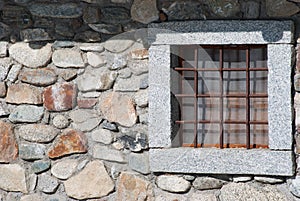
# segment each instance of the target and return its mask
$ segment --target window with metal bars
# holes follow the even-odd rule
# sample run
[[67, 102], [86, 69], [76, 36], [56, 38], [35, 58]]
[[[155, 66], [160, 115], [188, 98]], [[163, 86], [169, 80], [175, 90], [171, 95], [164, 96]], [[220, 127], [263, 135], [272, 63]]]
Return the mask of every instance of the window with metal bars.
[[220, 45], [203, 46], [193, 45], [182, 45], [177, 47], [176, 55], [172, 55], [172, 66], [171, 71], [172, 84], [171, 89], [178, 103], [178, 111], [173, 119], [174, 123], [178, 126], [178, 134], [173, 142], [173, 146], [206, 147], [233, 148], [268, 148], [268, 93], [267, 81], [268, 77], [267, 56], [267, 45]]

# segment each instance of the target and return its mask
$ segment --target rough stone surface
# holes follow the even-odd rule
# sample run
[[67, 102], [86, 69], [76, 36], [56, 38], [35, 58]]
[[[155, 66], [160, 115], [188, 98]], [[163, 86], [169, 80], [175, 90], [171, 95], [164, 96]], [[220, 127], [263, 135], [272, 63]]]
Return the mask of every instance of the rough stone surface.
[[93, 140], [97, 142], [99, 142], [105, 144], [111, 144], [114, 138], [114, 133], [113, 135], [112, 131], [105, 129], [100, 129], [102, 128], [95, 130], [94, 130], [91, 135]]
[[19, 154], [20, 158], [21, 158], [25, 160], [33, 160], [42, 159], [44, 157], [45, 153], [46, 146], [41, 144], [31, 143], [21, 143], [19, 147]]
[[133, 73], [133, 74], [137, 75], [141, 75], [141, 74], [149, 72], [148, 71], [148, 67], [149, 65], [148, 60], [133, 60], [128, 62], [128, 66]]
[[93, 98], [89, 98], [91, 99], [77, 99], [77, 104], [80, 109], [90, 109], [94, 107], [97, 103], [98, 100]]
[[53, 52], [52, 60], [55, 66], [66, 68], [71, 67], [84, 67], [85, 65], [81, 54], [77, 51], [69, 49], [60, 49]]
[[134, 96], [134, 100], [136, 104], [140, 107], [144, 107], [148, 106], [148, 90], [139, 90]]
[[23, 123], [27, 122], [29, 123], [33, 123], [37, 122], [41, 119], [43, 115], [44, 109], [45, 108], [41, 107], [30, 105], [22, 105], [18, 106], [11, 112], [9, 116], [9, 120], [14, 123], [22, 122]]
[[43, 95], [44, 99], [44, 105], [47, 110], [52, 111], [63, 111], [71, 109], [75, 107], [76, 103], [77, 92], [77, 88], [76, 85], [69, 83], [63, 83], [59, 84], [56, 84], [45, 88]]
[[59, 130], [49, 125], [35, 124], [30, 124], [26, 125], [22, 125], [19, 127], [15, 129], [15, 133], [19, 136], [28, 141], [32, 142], [36, 142], [43, 143], [52, 141], [58, 134], [59, 132]]
[[156, 0], [134, 0], [133, 4], [131, 8], [131, 16], [133, 20], [146, 24], [147, 24], [158, 19], [159, 18], [158, 13], [158, 11], [156, 5]]
[[6, 116], [10, 114], [8, 108], [8, 106], [5, 101], [0, 101], [0, 116]]
[[109, 161], [117, 162], [122, 163], [126, 163], [125, 155], [120, 151], [108, 148], [109, 147], [98, 145], [100, 144], [96, 144], [93, 148], [93, 157], [96, 158]]
[[8, 87], [8, 89], [6, 99], [7, 102], [10, 103], [20, 104], [24, 103], [31, 104], [41, 104], [43, 103], [42, 96], [42, 92], [40, 88], [35, 87], [25, 84], [16, 84]]
[[255, 176], [254, 179], [256, 181], [264, 183], [271, 184], [283, 183], [284, 181], [285, 180], [281, 178], [271, 177], [265, 177]]
[[125, 79], [121, 78], [117, 79], [114, 85], [114, 89], [115, 91], [126, 92], [135, 92], [139, 90], [140, 89], [140, 85], [141, 79], [139, 76], [131, 76], [130, 79]]
[[16, 81], [16, 80], [18, 77], [20, 71], [22, 67], [23, 66], [19, 64], [16, 64], [12, 65], [12, 66], [7, 76], [6, 80], [12, 82]]
[[232, 178], [233, 182], [245, 182], [253, 180], [252, 179], [252, 177], [250, 176], [235, 176]]
[[21, 165], [15, 164], [7, 164], [3, 165], [4, 164], [0, 165], [0, 188], [7, 191], [15, 191], [25, 193], [29, 192], [27, 190], [25, 174], [25, 169], [20, 166]]
[[266, 0], [266, 4], [267, 12], [268, 16], [273, 17], [287, 17], [291, 16], [300, 11], [300, 8], [296, 6], [296, 4], [289, 2], [285, 0]]
[[[109, 69], [112, 70], [119, 70], [125, 67], [126, 67], [127, 63], [127, 58], [123, 55], [121, 55], [117, 54], [113, 56], [113, 60], [111, 61], [112, 63], [110, 67], [109, 65]], [[109, 56], [108, 57], [109, 59]]]
[[243, 17], [245, 17], [247, 19], [255, 19], [259, 17], [260, 13], [261, 6], [259, 2], [253, 1], [248, 1], [246, 2], [240, 2], [242, 3], [241, 6], [241, 10], [243, 13]]
[[83, 43], [79, 44], [79, 46], [80, 50], [85, 51], [99, 52], [100, 53], [104, 51], [105, 50], [103, 46], [103, 44], [87, 43]]
[[97, 68], [105, 65], [106, 63], [105, 57], [93, 52], [88, 52], [87, 55], [87, 59], [89, 64], [93, 67]]
[[28, 67], [35, 68], [42, 67], [40, 66], [45, 66], [51, 58], [52, 53], [51, 48], [51, 44], [48, 44], [44, 46], [39, 48], [35, 48], [31, 47], [28, 43], [17, 43], [10, 46], [9, 51], [10, 56], [20, 63]]
[[65, 188], [67, 195], [76, 199], [80, 199], [97, 198], [105, 196], [109, 194], [114, 188], [114, 184], [112, 180], [107, 173], [103, 163], [100, 161], [96, 160], [87, 164], [85, 168], [78, 174], [77, 175], [70, 178], [66, 181], [64, 183]]
[[53, 70], [47, 69], [23, 69], [23, 70], [20, 74], [19, 79], [23, 82], [38, 86], [47, 86], [52, 84], [56, 82], [57, 80], [57, 76]]
[[5, 82], [0, 82], [0, 97], [2, 98], [6, 96], [7, 91], [7, 87]]
[[298, 176], [297, 175], [294, 179], [288, 180], [289, 189], [292, 194], [297, 197], [300, 198], [300, 177]]
[[130, 39], [126, 39], [126, 37], [125, 35], [123, 39], [121, 34], [121, 36], [119, 38], [115, 38], [115, 37], [105, 42], [104, 47], [107, 50], [114, 53], [119, 53], [124, 51], [133, 45], [134, 41]]
[[31, 168], [33, 172], [37, 174], [45, 171], [49, 169], [51, 164], [50, 161], [40, 160], [38, 161], [34, 161], [32, 164]]
[[125, 8], [120, 6], [116, 6], [112, 7], [110, 6], [106, 6], [108, 7], [102, 7], [101, 10], [101, 21], [108, 24], [113, 24], [126, 23], [130, 21], [130, 15], [129, 10]]
[[138, 50], [134, 50], [130, 52], [130, 58], [136, 60], [140, 60], [147, 59], [149, 57], [149, 53], [147, 49], [136, 49]]
[[149, 156], [147, 152], [141, 154], [135, 153], [131, 153], [129, 156], [128, 163], [129, 161], [129, 167], [130, 167], [134, 170], [143, 174], [148, 174], [150, 173], [149, 160]]
[[188, 181], [180, 177], [171, 175], [162, 175], [157, 177], [156, 182], [157, 186], [162, 189], [170, 192], [181, 193], [186, 192], [190, 189], [191, 185]]
[[71, 125], [76, 129], [83, 131], [90, 131], [92, 130], [99, 125], [102, 119], [97, 113], [95, 110], [88, 110], [81, 109], [77, 110], [74, 110], [69, 113], [70, 117], [73, 121], [73, 123]]
[[82, 14], [82, 10], [77, 4], [71, 3], [66, 3], [62, 4], [56, 3], [47, 4], [43, 3], [35, 3], [30, 6], [29, 9], [32, 14], [39, 17], [44, 17], [63, 18], [76, 18], [81, 16]]
[[34, 29], [25, 29], [20, 32], [20, 36], [23, 41], [26, 42], [43, 41], [47, 41], [52, 39], [49, 35], [47, 31], [44, 29], [40, 28], [36, 28]]
[[62, 129], [65, 128], [69, 125], [69, 121], [68, 120], [65, 116], [61, 115], [56, 115], [53, 119], [53, 125], [58, 128]]
[[122, 26], [119, 24], [115, 25], [107, 24], [89, 24], [89, 27], [95, 31], [100, 32], [98, 33], [109, 34], [118, 34], [122, 32]]
[[58, 158], [63, 156], [72, 154], [77, 153], [85, 153], [87, 150], [87, 140], [85, 136], [82, 132], [71, 129], [65, 129], [67, 130], [63, 131], [62, 135], [58, 136], [54, 142], [53, 145], [48, 152], [49, 159], [50, 158]]
[[102, 128], [115, 132], [118, 132], [119, 131], [118, 126], [114, 123], [109, 122], [106, 120], [105, 119], [101, 125]]
[[4, 81], [7, 76], [8, 73], [10, 69], [12, 64], [12, 60], [9, 58], [0, 58], [0, 80], [1, 82]]
[[13, 125], [12, 124], [1, 121], [0, 122], [0, 162], [10, 162], [16, 159], [18, 155], [18, 145], [14, 135], [13, 129]]
[[226, 182], [219, 179], [214, 178], [210, 177], [197, 177], [193, 183], [193, 186], [195, 189], [202, 190], [217, 189], [222, 187]]
[[99, 22], [101, 16], [100, 11], [100, 9], [96, 7], [90, 6], [86, 7], [83, 11], [83, 20], [84, 22], [89, 24], [91, 23], [95, 23]]
[[4, 41], [1, 41], [0, 44], [0, 57], [3, 58], [1, 57], [6, 57], [7, 55], [8, 46], [8, 42]]
[[45, 173], [44, 173], [40, 175], [38, 179], [38, 186], [39, 190], [43, 191], [41, 192], [50, 193], [54, 193], [58, 187], [59, 184], [58, 181], [54, 178]]
[[[141, 133], [137, 133], [131, 132], [130, 135], [126, 135], [122, 136], [118, 138], [118, 142], [119, 140], [121, 144], [122, 143], [125, 148], [129, 149], [134, 152], [139, 152], [148, 148], [148, 142], [146, 134]], [[130, 136], [131, 135], [134, 135], [135, 137]]]
[[120, 93], [114, 92], [109, 92], [102, 95], [99, 100], [100, 111], [102, 112], [105, 118], [111, 122], [115, 122], [127, 127], [131, 127], [132, 126], [136, 123], [137, 117], [134, 105], [131, 99], [127, 96], [121, 95]]
[[210, 0], [212, 1], [208, 1], [208, 5], [212, 8], [211, 9], [215, 15], [226, 18], [229, 17], [235, 17], [240, 11], [240, 5], [238, 1], [239, 0], [228, 0], [224, 1], [214, 0]]
[[75, 172], [78, 165], [78, 161], [75, 159], [65, 159], [62, 161], [60, 161], [56, 163], [52, 166], [51, 171], [52, 175], [59, 179], [67, 179], [72, 176], [73, 173]]

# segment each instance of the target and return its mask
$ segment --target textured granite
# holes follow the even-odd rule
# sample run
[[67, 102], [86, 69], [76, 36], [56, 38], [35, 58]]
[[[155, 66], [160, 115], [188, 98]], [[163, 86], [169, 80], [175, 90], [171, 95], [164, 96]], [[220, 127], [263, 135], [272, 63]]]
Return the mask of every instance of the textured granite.
[[166, 172], [189, 173], [225, 174], [244, 174], [267, 175], [288, 176], [292, 176], [294, 172], [293, 170], [292, 153], [289, 151], [276, 151], [252, 149], [253, 150], [239, 149], [210, 149], [178, 148], [174, 148], [170, 149], [150, 149], [150, 169], [154, 172]]
[[265, 21], [261, 20], [257, 21], [242, 20], [244, 21], [236, 20], [228, 20], [224, 21], [220, 20], [217, 21], [209, 20], [203, 21], [189, 21], [171, 22], [155, 24], [151, 24], [148, 26], [149, 30], [148, 31], [150, 43], [154, 42], [154, 44], [226, 44], [258, 44], [281, 43], [293, 43], [293, 34], [292, 30], [294, 26], [292, 21]]

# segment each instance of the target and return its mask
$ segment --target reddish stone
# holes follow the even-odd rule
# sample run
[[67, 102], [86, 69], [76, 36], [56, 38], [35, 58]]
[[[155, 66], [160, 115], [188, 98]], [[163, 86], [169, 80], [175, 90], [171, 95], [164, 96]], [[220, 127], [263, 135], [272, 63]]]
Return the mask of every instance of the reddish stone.
[[76, 103], [77, 92], [77, 88], [76, 85], [68, 83], [61, 83], [63, 84], [58, 84], [45, 88], [43, 95], [44, 99], [44, 105], [47, 110], [52, 111], [64, 111], [69, 110], [75, 107]]
[[49, 158], [55, 158], [76, 153], [83, 153], [87, 152], [87, 140], [83, 132], [72, 129], [68, 129], [63, 132], [63, 134], [58, 137], [55, 141], [53, 147], [49, 150], [48, 154]]
[[297, 50], [296, 63], [296, 68], [299, 73], [300, 71], [300, 45], [298, 45]]
[[84, 109], [89, 109], [96, 105], [97, 101], [97, 99], [77, 99], [77, 104], [79, 108]]
[[10, 103], [20, 104], [24, 103], [33, 104], [41, 104], [43, 103], [42, 98], [42, 92], [39, 88], [31, 86], [27, 84], [17, 84], [9, 86], [7, 93], [6, 101]]
[[13, 128], [12, 124], [1, 121], [0, 122], [0, 162], [10, 162], [16, 159], [18, 155], [18, 146], [15, 137], [14, 138]]
[[2, 98], [6, 96], [7, 88], [5, 82], [0, 82], [0, 97]]
[[139, 49], [131, 51], [130, 55], [132, 59], [145, 59], [149, 57], [149, 53], [147, 49]]

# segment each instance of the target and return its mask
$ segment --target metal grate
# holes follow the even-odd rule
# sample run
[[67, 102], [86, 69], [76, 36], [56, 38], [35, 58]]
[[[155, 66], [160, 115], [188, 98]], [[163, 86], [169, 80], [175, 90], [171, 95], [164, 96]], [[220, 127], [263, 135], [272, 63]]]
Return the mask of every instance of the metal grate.
[[253, 148], [267, 148], [268, 131], [267, 127], [268, 123], [267, 114], [267, 76], [268, 72], [267, 63], [267, 47], [255, 45], [239, 45], [235, 46], [179, 46], [177, 61], [173, 68], [177, 72], [179, 81], [176, 90], [172, 90], [179, 102], [180, 108], [180, 114], [174, 122], [180, 126], [180, 143], [182, 146], [203, 147], [216, 147], [225, 148], [244, 147], [248, 149]]

